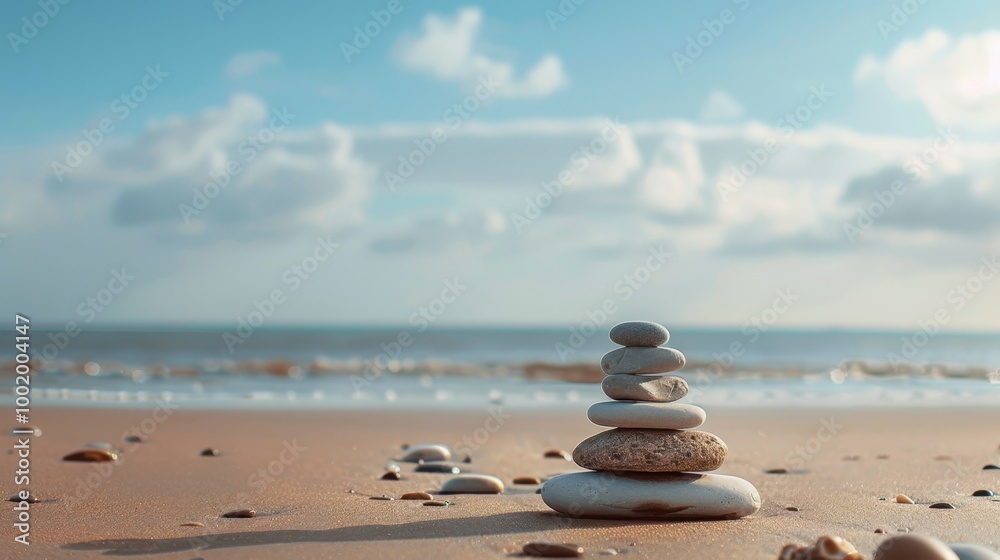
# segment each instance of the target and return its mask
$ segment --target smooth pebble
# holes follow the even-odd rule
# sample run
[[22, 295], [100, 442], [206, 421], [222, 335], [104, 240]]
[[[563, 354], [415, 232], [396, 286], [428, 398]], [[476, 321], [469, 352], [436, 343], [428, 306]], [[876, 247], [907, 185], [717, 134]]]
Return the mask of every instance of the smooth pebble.
[[669, 339], [669, 331], [664, 327], [654, 322], [640, 321], [629, 321], [613, 326], [609, 333], [610, 340], [622, 346], [641, 347], [656, 347], [666, 343]]
[[481, 493], [490, 494], [498, 494], [504, 492], [504, 484], [499, 478], [490, 475], [476, 474], [462, 474], [451, 478], [444, 483], [439, 494]]
[[38, 498], [33, 495], [29, 495], [24, 499], [21, 498], [20, 495], [16, 494], [7, 499], [8, 501], [18, 503], [24, 501], [30, 504], [34, 504], [39, 502]]
[[889, 538], [882, 542], [874, 553], [873, 560], [959, 560], [958, 556], [942, 542], [932, 537], [913, 534], [905, 534]]
[[786, 474], [790, 471], [786, 468], [778, 467], [780, 468], [774, 468], [766, 470], [765, 469], [765, 474]]
[[186, 523], [181, 523], [180, 526], [185, 527], [205, 527], [204, 523], [198, 522], [184, 522]]
[[255, 517], [256, 513], [255, 510], [249, 509], [238, 509], [240, 510], [235, 510], [224, 513], [221, 517], [228, 518], [250, 518]]
[[116, 461], [118, 458], [117, 454], [110, 451], [98, 449], [87, 449], [68, 454], [62, 458], [64, 461], [87, 462], [105, 462]]
[[402, 460], [406, 462], [433, 461], [449, 461], [452, 457], [452, 453], [449, 447], [439, 444], [423, 444], [409, 447]]
[[612, 351], [604, 355], [601, 360], [601, 368], [607, 375], [622, 374], [649, 374], [666, 373], [678, 370], [684, 367], [686, 361], [684, 355], [676, 349], [664, 347], [624, 347]]
[[536, 477], [517, 477], [513, 479], [513, 484], [536, 485], [541, 484], [542, 481]]
[[914, 504], [915, 502], [909, 497], [903, 494], [900, 494], [896, 496], [895, 500], [897, 503], [906, 504]]
[[703, 424], [706, 418], [706, 412], [700, 407], [688, 404], [608, 401], [596, 403], [589, 408], [587, 413], [589, 420], [597, 425], [624, 428], [672, 429], [679, 430], [695, 428]]
[[689, 385], [683, 378], [671, 375], [658, 376], [654, 375], [615, 374], [606, 376], [602, 382], [602, 390], [609, 397], [613, 399], [627, 401], [662, 402], [671, 402], [679, 400], [687, 395], [689, 391]]
[[558, 459], [571, 460], [571, 456], [566, 451], [557, 449], [551, 449], [544, 452], [543, 457], [546, 458], [553, 458]]
[[410, 492], [402, 495], [400, 499], [405, 500], [431, 500], [434, 498], [431, 494], [424, 492]]
[[1000, 466], [999, 466], [992, 464], [988, 464], [984, 466], [982, 470], [1000, 470]]
[[973, 492], [972, 496], [977, 497], [992, 497], [996, 494], [991, 490], [978, 490], [974, 492]]
[[421, 505], [426, 506], [433, 506], [446, 507], [452, 505], [452, 502], [448, 501], [436, 500], [428, 500]]
[[457, 474], [461, 472], [460, 468], [454, 465], [447, 463], [432, 462], [418, 465], [414, 470], [414, 472], [429, 473], [434, 473]]
[[935, 503], [928, 506], [932, 509], [955, 509], [955, 506], [949, 503], [945, 502], [941, 502]]
[[200, 452], [200, 456], [207, 457], [215, 457], [219, 456], [220, 452], [216, 449], [212, 448], [206, 448]]
[[948, 544], [949, 548], [958, 556], [959, 560], [1000, 560], [1000, 554], [981, 546], [969, 544]]
[[594, 435], [580, 443], [573, 452], [573, 458], [577, 465], [589, 470], [604, 471], [657, 472], [710, 471], [719, 468], [725, 461], [728, 451], [724, 442], [716, 436], [706, 432], [692, 431], [617, 428]]
[[522, 551], [525, 556], [536, 557], [557, 557], [561, 558], [576, 557], [582, 557], [584, 552], [584, 548], [576, 544], [554, 542], [548, 541], [536, 541], [524, 545]]
[[380, 478], [382, 480], [395, 480], [397, 481], [402, 479], [401, 474], [397, 471], [393, 471], [391, 470], [384, 473]]

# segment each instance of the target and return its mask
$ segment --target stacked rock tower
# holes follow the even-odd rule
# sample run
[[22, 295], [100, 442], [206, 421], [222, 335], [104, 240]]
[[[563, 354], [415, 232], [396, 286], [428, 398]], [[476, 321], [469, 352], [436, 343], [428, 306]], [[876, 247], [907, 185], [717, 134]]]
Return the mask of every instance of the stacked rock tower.
[[570, 473], [554, 477], [543, 485], [541, 495], [546, 504], [557, 511], [576, 517], [611, 518], [738, 518], [755, 513], [762, 502], [753, 484], [737, 477], [701, 473], [718, 469], [727, 458], [728, 448], [720, 438], [707, 432], [695, 431], [706, 419], [706, 412], [698, 406], [674, 402], [688, 395], [688, 384], [683, 378], [664, 374], [682, 369], [686, 359], [680, 351], [662, 346], [670, 339], [667, 329], [656, 323], [635, 321], [619, 324], [610, 331], [610, 340], [623, 346], [606, 354], [601, 361], [601, 368], [607, 375], [602, 384], [603, 393], [615, 400], [594, 404], [588, 411], [588, 418], [596, 424], [613, 428], [586, 439], [574, 449], [573, 458], [578, 465], [595, 472]]

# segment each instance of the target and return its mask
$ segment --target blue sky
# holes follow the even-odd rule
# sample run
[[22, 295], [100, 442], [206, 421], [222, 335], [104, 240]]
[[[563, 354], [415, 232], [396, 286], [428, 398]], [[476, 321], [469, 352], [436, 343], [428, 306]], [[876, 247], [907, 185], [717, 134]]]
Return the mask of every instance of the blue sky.
[[[740, 326], [768, 309], [780, 289], [802, 294], [776, 326], [911, 328], [946, 308], [951, 329], [999, 329], [1000, 290], [981, 269], [1000, 249], [996, 155], [1000, 153], [1000, 32], [991, 27], [1000, 8], [987, 2], [639, 2], [623, 5], [587, 0], [556, 22], [557, 1], [478, 4], [402, 1], [385, 25], [371, 22], [391, 2], [244, 2], [222, 12], [210, 2], [69, 3], [49, 17], [37, 1], [0, 4], [6, 44], [0, 53], [5, 85], [0, 91], [7, 124], [0, 133], [0, 256], [7, 271], [0, 285], [26, 311], [55, 324], [82, 317], [78, 310], [125, 266], [137, 278], [95, 316], [93, 323], [234, 323], [277, 288], [288, 293], [269, 320], [276, 324], [400, 324], [437, 297], [448, 279], [461, 278], [470, 287], [435, 319], [444, 324], [577, 324], [610, 297], [622, 308], [611, 321], [643, 316], [671, 323]], [[283, 275], [315, 252], [318, 239], [335, 239], [340, 247], [292, 290]], [[615, 286], [644, 267], [648, 253], [660, 250], [672, 255], [628, 300]], [[572, 178], [535, 220], [524, 216], [564, 171]], [[390, 178], [421, 143], [435, 147], [404, 181]], [[198, 213], [185, 212], [209, 183], [226, 175], [226, 186]], [[344, 49], [366, 25], [379, 32], [346, 59]], [[961, 308], [949, 300], [957, 284], [978, 288]], [[94, 144], [78, 165], [60, 170], [80, 142]], [[700, 35], [704, 45], [679, 71], [676, 60]], [[501, 85], [477, 99], [476, 85], [489, 76]], [[907, 161], [924, 153], [934, 158], [918, 170], [907, 173]], [[741, 165], [754, 170], [737, 187], [733, 175]], [[451, 109], [458, 102], [476, 106], [463, 116]], [[877, 196], [901, 182], [891, 201]]]

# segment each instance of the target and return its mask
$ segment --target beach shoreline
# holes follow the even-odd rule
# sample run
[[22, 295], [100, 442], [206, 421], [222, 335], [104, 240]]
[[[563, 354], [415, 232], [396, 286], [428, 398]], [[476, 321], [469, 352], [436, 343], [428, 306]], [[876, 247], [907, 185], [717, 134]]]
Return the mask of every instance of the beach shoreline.
[[[25, 558], [54, 556], [73, 551], [126, 556], [154, 554], [159, 558], [260, 558], [294, 556], [305, 558], [436, 558], [507, 557], [534, 539], [577, 542], [589, 552], [614, 549], [632, 558], [775, 558], [784, 543], [810, 543], [823, 534], [836, 534], [852, 542], [867, 557], [884, 537], [874, 530], [881, 527], [891, 536], [903, 529], [944, 539], [1000, 548], [1000, 500], [970, 497], [978, 489], [1000, 490], [1000, 471], [981, 471], [984, 464], [998, 462], [1000, 409], [949, 407], [866, 409], [773, 407], [712, 409], [704, 428], [726, 439], [731, 456], [719, 472], [743, 477], [759, 488], [764, 507], [750, 518], [732, 521], [690, 522], [581, 520], [560, 516], [546, 507], [532, 486], [510, 484], [514, 476], [545, 476], [581, 470], [569, 461], [541, 457], [549, 447], [568, 450], [599, 429], [587, 421], [583, 402], [576, 410], [503, 409], [499, 404], [472, 410], [219, 410], [38, 407], [33, 418], [44, 433], [33, 442], [31, 490], [43, 501], [32, 505], [32, 545], [18, 550]], [[497, 475], [508, 484], [504, 495], [454, 495], [446, 508], [421, 507], [420, 502], [372, 500], [368, 497], [437, 490], [448, 475], [411, 472], [414, 465], [401, 462], [403, 481], [379, 480], [387, 463], [402, 457], [401, 444], [441, 442], [473, 457], [467, 470]], [[69, 463], [60, 458], [94, 440], [109, 442], [122, 450], [116, 463]], [[222, 519], [220, 514], [242, 507], [258, 511], [253, 519]], [[141, 443], [121, 442], [134, 429], [147, 439]], [[954, 510], [929, 509], [928, 504], [943, 501], [956, 505]], [[910, 495], [918, 504], [893, 503], [898, 493]], [[219, 449], [219, 457], [201, 457], [200, 451], [209, 447]], [[14, 472], [13, 456], [4, 455], [3, 470]], [[791, 469], [787, 475], [764, 474], [777, 466]], [[205, 527], [181, 527], [184, 522], [199, 522]]]

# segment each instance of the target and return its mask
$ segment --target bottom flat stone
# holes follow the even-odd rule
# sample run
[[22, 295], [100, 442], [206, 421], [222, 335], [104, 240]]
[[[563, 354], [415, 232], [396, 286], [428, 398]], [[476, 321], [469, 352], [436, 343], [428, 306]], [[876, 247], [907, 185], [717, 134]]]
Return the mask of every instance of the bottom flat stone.
[[757, 512], [762, 504], [759, 493], [751, 483], [737, 477], [713, 474], [675, 473], [635, 473], [583, 472], [560, 475], [545, 482], [541, 490], [541, 497], [548, 506], [561, 513], [574, 517], [615, 519], [622, 518], [721, 519], [740, 518]]

